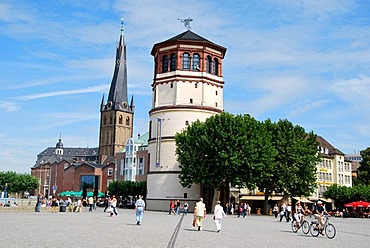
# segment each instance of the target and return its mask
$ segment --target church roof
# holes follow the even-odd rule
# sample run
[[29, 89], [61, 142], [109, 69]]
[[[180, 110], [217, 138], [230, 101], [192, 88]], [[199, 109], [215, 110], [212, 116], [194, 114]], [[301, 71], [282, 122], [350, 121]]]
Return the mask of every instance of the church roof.
[[[124, 42], [124, 36], [121, 32], [120, 40], [117, 46], [116, 51], [116, 56], [115, 67], [107, 101], [112, 103], [111, 109], [117, 110], [121, 110], [129, 112], [132, 112], [130, 107], [132, 107], [128, 104], [127, 81], [127, 70], [126, 49], [126, 45]], [[125, 103], [125, 105], [122, 104]]]

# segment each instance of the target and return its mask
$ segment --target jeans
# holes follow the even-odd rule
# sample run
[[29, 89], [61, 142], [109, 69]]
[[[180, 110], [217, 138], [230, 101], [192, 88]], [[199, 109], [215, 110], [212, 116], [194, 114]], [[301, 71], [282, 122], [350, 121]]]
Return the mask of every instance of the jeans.
[[177, 207], [176, 210], [176, 214], [179, 215], [180, 215], [180, 207]]
[[138, 223], [139, 224], [143, 223], [142, 222], [143, 208], [144, 207], [137, 207], [136, 214], [136, 219]]
[[36, 205], [36, 212], [40, 212], [41, 203], [39, 201]]

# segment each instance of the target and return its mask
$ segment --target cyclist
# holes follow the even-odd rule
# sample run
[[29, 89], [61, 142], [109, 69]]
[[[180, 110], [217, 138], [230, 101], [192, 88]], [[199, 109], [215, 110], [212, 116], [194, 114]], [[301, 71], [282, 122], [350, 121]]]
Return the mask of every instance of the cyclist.
[[304, 214], [305, 214], [305, 211], [301, 205], [300, 201], [299, 200], [296, 204], [295, 210], [294, 217], [296, 221], [296, 229], [299, 229], [299, 224], [302, 223]]
[[319, 230], [322, 236], [323, 235], [324, 237], [324, 233], [322, 231], [324, 227], [325, 223], [323, 216], [325, 214], [329, 216], [330, 216], [328, 212], [325, 210], [321, 201], [318, 201], [314, 210], [314, 215], [315, 219], [317, 219], [319, 223]]

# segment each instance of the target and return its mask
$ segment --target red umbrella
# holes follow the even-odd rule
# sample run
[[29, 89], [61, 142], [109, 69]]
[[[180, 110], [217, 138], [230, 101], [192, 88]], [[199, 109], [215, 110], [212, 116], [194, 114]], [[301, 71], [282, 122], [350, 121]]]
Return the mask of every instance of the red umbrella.
[[347, 203], [349, 204], [344, 204], [345, 207], [364, 207], [366, 208], [370, 206], [370, 203], [369, 202], [361, 201], [356, 201], [358, 202]]

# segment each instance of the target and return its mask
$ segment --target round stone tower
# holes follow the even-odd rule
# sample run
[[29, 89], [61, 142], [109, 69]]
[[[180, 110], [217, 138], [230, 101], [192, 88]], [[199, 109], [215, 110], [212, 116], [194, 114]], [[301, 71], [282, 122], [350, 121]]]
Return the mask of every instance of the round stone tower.
[[147, 181], [147, 205], [150, 210], [169, 210], [169, 201], [179, 199], [182, 203], [186, 200], [190, 203], [197, 201], [201, 195], [199, 185], [194, 185], [190, 188], [182, 188], [178, 178], [180, 168], [176, 158], [175, 149], [175, 134], [182, 131], [186, 126], [197, 120], [204, 121], [211, 116], [223, 112], [223, 92], [224, 82], [222, 74], [222, 61], [226, 52], [225, 48], [205, 39], [191, 31], [187, 31], [167, 40], [154, 45], [151, 54], [154, 58], [154, 79], [152, 85], [152, 107], [149, 113], [150, 117], [148, 150], [149, 156], [149, 169]]

